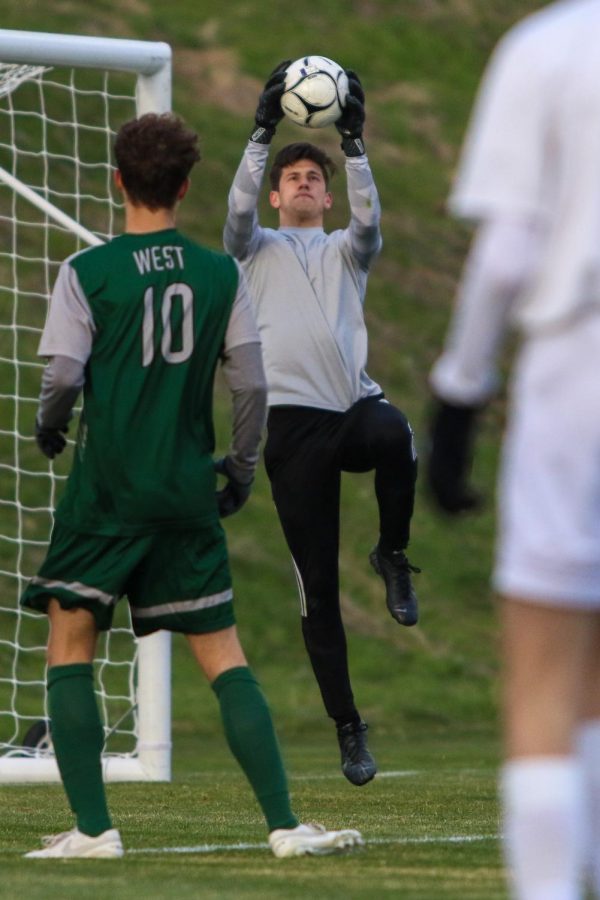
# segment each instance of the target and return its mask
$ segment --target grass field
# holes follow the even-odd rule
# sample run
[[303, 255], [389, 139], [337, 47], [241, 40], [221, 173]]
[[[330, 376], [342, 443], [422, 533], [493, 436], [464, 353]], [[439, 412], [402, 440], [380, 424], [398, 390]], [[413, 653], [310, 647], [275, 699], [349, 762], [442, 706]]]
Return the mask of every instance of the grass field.
[[98, 900], [133, 900], [137, 898], [307, 898], [402, 898], [408, 900], [494, 900], [505, 897], [497, 838], [498, 827], [495, 794], [496, 740], [489, 730], [458, 732], [454, 729], [419, 729], [408, 741], [397, 734], [373, 735], [372, 743], [381, 764], [381, 775], [363, 789], [354, 788], [339, 774], [334, 746], [312, 737], [282, 741], [290, 772], [295, 809], [303, 819], [362, 829], [367, 846], [344, 856], [280, 861], [271, 856], [260, 814], [220, 739], [190, 735], [180, 743], [172, 785], [110, 785], [109, 798], [129, 853], [122, 861], [24, 861], [19, 854], [36, 846], [37, 836], [68, 826], [66, 805], [60, 788], [23, 786], [0, 787], [3, 814], [0, 829], [0, 897], [57, 900], [86, 896]]
[[[111, 806], [130, 853], [122, 862], [31, 863], [19, 858], [44, 834], [69, 827], [69, 816], [60, 787], [0, 786], [0, 898], [195, 898], [419, 898], [427, 900], [492, 900], [506, 896], [501, 868], [495, 783], [498, 760], [496, 627], [488, 584], [494, 527], [493, 484], [504, 413], [502, 399], [489, 409], [482, 424], [474, 476], [489, 498], [482, 515], [451, 524], [435, 516], [420, 488], [409, 557], [424, 570], [417, 580], [423, 616], [417, 629], [398, 629], [384, 609], [381, 584], [366, 561], [376, 536], [376, 513], [370, 476], [347, 477], [343, 487], [341, 571], [343, 613], [347, 628], [354, 688], [361, 712], [369, 722], [381, 776], [363, 789], [352, 788], [340, 775], [332, 726], [326, 720], [300, 636], [295, 582], [262, 469], [249, 506], [227, 524], [236, 589], [237, 614], [244, 645], [272, 705], [290, 773], [296, 807], [302, 818], [362, 828], [368, 845], [361, 852], [341, 857], [294, 861], [274, 860], [267, 849], [260, 815], [221, 738], [216, 704], [208, 686], [201, 685], [182, 643], [175, 640], [173, 674], [174, 782], [170, 785], [110, 785]], [[494, 40], [518, 17], [546, 4], [539, 0], [330, 0], [313, 10], [280, 2], [196, 0], [58, 0], [41, 8], [34, 0], [7, 0], [1, 27], [168, 41], [174, 52], [174, 107], [200, 132], [203, 157], [181, 213], [181, 225], [192, 237], [219, 248], [229, 185], [251, 126], [256, 99], [267, 74], [280, 59], [315, 52], [331, 56], [360, 73], [367, 95], [366, 145], [382, 201], [384, 248], [370, 278], [366, 309], [370, 338], [369, 372], [408, 415], [423, 448], [428, 405], [427, 375], [440, 347], [469, 234], [446, 216], [444, 205], [476, 85]], [[227, 448], [228, 406], [220, 386], [216, 404], [220, 453]], [[342, 175], [334, 186], [336, 201], [329, 227], [344, 226], [347, 214]], [[342, 163], [336, 132], [328, 129], [312, 137]], [[307, 136], [283, 122], [274, 146]], [[11, 419], [6, 406], [0, 409], [0, 429]], [[10, 450], [10, 440], [0, 444], [0, 457]], [[13, 527], [0, 517], [0, 534]], [[263, 205], [263, 223], [274, 224]], [[31, 467], [43, 465], [32, 452]]]

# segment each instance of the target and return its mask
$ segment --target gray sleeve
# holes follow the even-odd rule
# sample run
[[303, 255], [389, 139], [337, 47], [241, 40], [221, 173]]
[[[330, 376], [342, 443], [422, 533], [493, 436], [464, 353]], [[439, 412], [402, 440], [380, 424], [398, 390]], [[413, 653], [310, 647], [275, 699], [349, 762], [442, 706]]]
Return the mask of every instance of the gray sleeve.
[[266, 417], [266, 407], [267, 389], [260, 343], [247, 343], [233, 347], [223, 358], [223, 371], [227, 385], [232, 395], [233, 411], [232, 438], [228, 455], [234, 477], [243, 483], [250, 483], [254, 476], [259, 457], [259, 448]]
[[75, 271], [67, 259], [61, 266], [53, 290], [47, 317], [37, 355], [48, 357], [61, 355], [85, 364], [90, 355], [95, 329], [92, 313]]
[[254, 253], [260, 242], [261, 229], [258, 223], [257, 206], [261, 187], [269, 152], [269, 146], [258, 144], [250, 141], [245, 149], [228, 196], [228, 210], [223, 237], [225, 250], [237, 259], [242, 260]]
[[351, 211], [351, 222], [345, 233], [352, 253], [362, 269], [367, 270], [382, 246], [382, 241], [380, 228], [381, 210], [378, 194], [366, 154], [358, 157], [347, 158], [345, 165], [347, 181], [348, 198]]
[[43, 371], [41, 391], [36, 421], [41, 428], [65, 429], [71, 418], [73, 409], [84, 383], [84, 365], [77, 360], [61, 356], [53, 356]]

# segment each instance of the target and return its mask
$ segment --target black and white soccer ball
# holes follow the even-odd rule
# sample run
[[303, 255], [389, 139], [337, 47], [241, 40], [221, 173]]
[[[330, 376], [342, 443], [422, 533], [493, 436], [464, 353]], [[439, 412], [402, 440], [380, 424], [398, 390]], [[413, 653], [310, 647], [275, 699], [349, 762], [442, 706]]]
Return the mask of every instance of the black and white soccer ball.
[[286, 116], [297, 125], [310, 128], [320, 128], [332, 124], [340, 117], [348, 92], [348, 80], [344, 69], [334, 61], [325, 57], [312, 55], [304, 57], [295, 61], [287, 68], [284, 82], [285, 90], [281, 98], [281, 106]]

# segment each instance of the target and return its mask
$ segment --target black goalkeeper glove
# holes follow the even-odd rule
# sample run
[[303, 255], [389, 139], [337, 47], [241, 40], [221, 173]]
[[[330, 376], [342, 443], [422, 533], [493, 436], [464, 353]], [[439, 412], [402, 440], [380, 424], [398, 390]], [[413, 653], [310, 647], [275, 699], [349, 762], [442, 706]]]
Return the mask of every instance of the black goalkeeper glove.
[[445, 512], [454, 516], [481, 506], [481, 495], [468, 484], [472, 461], [474, 439], [480, 407], [454, 405], [438, 399], [435, 404], [430, 423], [430, 442], [426, 473], [428, 487], [436, 503]]
[[255, 124], [250, 139], [256, 143], [269, 144], [274, 135], [277, 126], [284, 114], [281, 104], [281, 99], [285, 88], [284, 83], [286, 71], [292, 60], [284, 60], [272, 71], [259, 98], [258, 104], [255, 115]]
[[251, 492], [252, 482], [247, 483], [243, 483], [237, 480], [232, 474], [230, 468], [230, 463], [228, 457], [224, 457], [214, 461], [214, 468], [217, 473], [224, 476], [227, 480], [225, 487], [221, 490], [217, 490], [217, 502], [219, 517], [224, 518], [236, 513], [247, 501]]
[[365, 97], [361, 83], [356, 73], [351, 70], [346, 70], [348, 81], [348, 92], [342, 114], [334, 125], [342, 137], [341, 147], [346, 157], [355, 157], [365, 154], [365, 149], [362, 137], [365, 118], [365, 110], [364, 105]]
[[35, 426], [35, 438], [38, 446], [44, 455], [50, 459], [53, 459], [63, 451], [66, 445], [66, 439], [64, 436], [68, 430], [67, 426], [60, 428], [41, 427], [36, 419]]

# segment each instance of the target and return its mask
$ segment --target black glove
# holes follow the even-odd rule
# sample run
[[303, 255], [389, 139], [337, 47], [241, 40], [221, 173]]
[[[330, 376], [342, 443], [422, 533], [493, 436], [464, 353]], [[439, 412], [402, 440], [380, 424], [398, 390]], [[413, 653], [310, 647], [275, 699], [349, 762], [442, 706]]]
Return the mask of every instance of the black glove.
[[60, 428], [55, 428], [41, 427], [36, 419], [35, 428], [35, 438], [39, 448], [46, 457], [52, 459], [63, 451], [66, 445], [66, 439], [64, 436], [68, 430], [67, 426]]
[[358, 76], [351, 70], [346, 70], [348, 81], [348, 92], [342, 114], [334, 125], [342, 137], [341, 147], [346, 156], [351, 157], [363, 155], [365, 151], [362, 136], [365, 118], [364, 98], [364, 92]]
[[217, 501], [219, 517], [224, 518], [233, 514], [239, 510], [249, 498], [251, 492], [252, 482], [246, 483], [241, 483], [231, 474], [228, 457], [224, 457], [214, 461], [214, 466], [217, 473], [226, 477], [227, 483], [223, 489], [217, 491]]
[[471, 468], [474, 439], [480, 407], [454, 405], [437, 399], [430, 424], [430, 442], [426, 474], [428, 488], [439, 507], [447, 513], [454, 515], [474, 509], [481, 505], [481, 496], [468, 483]]
[[284, 115], [281, 105], [281, 98], [285, 89], [284, 83], [286, 71], [292, 60], [284, 60], [272, 71], [259, 98], [258, 104], [255, 115], [255, 124], [250, 139], [256, 143], [269, 144], [275, 133], [276, 127]]

